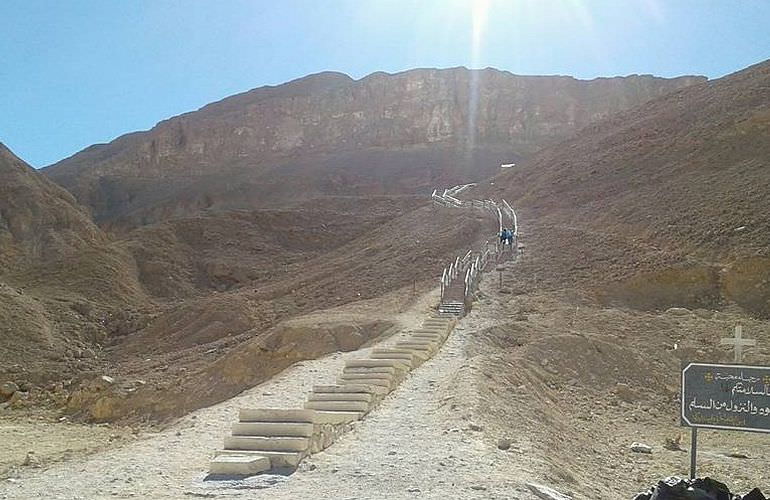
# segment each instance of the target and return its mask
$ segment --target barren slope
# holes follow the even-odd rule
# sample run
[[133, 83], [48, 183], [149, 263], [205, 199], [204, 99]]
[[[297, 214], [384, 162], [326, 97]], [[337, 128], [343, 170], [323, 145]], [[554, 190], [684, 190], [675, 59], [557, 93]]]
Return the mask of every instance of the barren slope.
[[641, 307], [667, 307], [671, 305], [710, 306], [732, 299], [756, 314], [770, 314], [770, 256], [767, 244], [770, 220], [770, 62], [764, 62], [718, 80], [685, 88], [585, 128], [572, 139], [546, 149], [521, 166], [496, 178], [493, 192], [515, 202], [539, 248], [553, 256], [557, 279], [590, 283], [616, 281], [637, 276], [635, 280], [620, 283], [609, 291], [610, 297]]
[[131, 270], [132, 261], [127, 252], [109, 247], [107, 238], [70, 194], [30, 167], [0, 144], [0, 354], [0, 379], [39, 382], [50, 377], [65, 378], [73, 374], [74, 365], [87, 366], [90, 362], [89, 356], [84, 357], [81, 351], [104, 338], [104, 317], [112, 308], [129, 305], [140, 307], [146, 300]]

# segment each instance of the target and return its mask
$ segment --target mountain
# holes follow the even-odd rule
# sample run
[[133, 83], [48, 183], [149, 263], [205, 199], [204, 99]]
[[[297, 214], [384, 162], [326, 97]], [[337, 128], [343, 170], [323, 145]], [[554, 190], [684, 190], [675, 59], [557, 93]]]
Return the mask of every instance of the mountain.
[[681, 89], [588, 126], [570, 139], [543, 150], [518, 167], [497, 177], [487, 195], [504, 196], [521, 209], [523, 230], [550, 270], [539, 276], [550, 276], [550, 286], [565, 286], [565, 282], [603, 283], [597, 291], [604, 299], [643, 308], [663, 308], [677, 305], [714, 308], [734, 301], [755, 315], [770, 316], [770, 252], [767, 245], [770, 219], [770, 60], [719, 79]]
[[68, 254], [104, 241], [104, 236], [91, 220], [87, 212], [79, 206], [71, 194], [31, 168], [0, 142], [0, 272], [7, 271], [12, 267], [53, 258], [62, 254]]
[[594, 79], [586, 82], [569, 77], [519, 76], [493, 69], [475, 70], [455, 69], [418, 69], [396, 74], [375, 73], [359, 80], [331, 72], [308, 76], [279, 86], [254, 89], [159, 123], [150, 131], [127, 134], [107, 144], [93, 146], [44, 170], [48, 176], [74, 194], [80, 202], [92, 209], [97, 222], [104, 225], [133, 226], [214, 210], [287, 206], [318, 196], [364, 194], [410, 194], [432, 189], [436, 185], [482, 179], [495, 173], [500, 163], [516, 161], [598, 119], [685, 86], [704, 82], [704, 77], [657, 78], [649, 75]]
[[94, 224], [86, 210], [77, 204], [73, 196], [17, 157], [0, 143], [0, 354], [0, 380], [7, 374], [14, 373], [13, 379], [37, 382], [52, 378], [64, 378], [75, 373], [74, 367], [90, 367], [93, 356], [83, 359], [83, 353], [106, 336], [107, 322], [105, 318], [113, 308], [143, 306], [144, 295], [132, 271], [132, 259], [128, 253], [110, 246], [107, 236]]

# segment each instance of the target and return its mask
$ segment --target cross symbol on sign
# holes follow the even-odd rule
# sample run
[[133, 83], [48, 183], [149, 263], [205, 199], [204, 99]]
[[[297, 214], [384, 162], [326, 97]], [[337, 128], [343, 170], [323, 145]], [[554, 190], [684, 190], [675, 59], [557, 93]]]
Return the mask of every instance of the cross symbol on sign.
[[733, 338], [722, 338], [720, 342], [721, 345], [732, 345], [734, 349], [734, 361], [738, 363], [742, 362], [743, 351], [743, 347], [756, 346], [756, 339], [744, 339], [742, 336], [742, 325], [736, 325]]

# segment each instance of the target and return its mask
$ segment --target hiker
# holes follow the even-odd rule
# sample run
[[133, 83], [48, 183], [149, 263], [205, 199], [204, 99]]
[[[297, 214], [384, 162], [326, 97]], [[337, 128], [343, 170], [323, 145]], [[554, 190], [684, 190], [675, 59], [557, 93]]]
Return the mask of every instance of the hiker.
[[509, 244], [512, 248], [513, 242], [513, 240], [514, 236], [512, 230], [507, 230], [507, 236], [508, 246]]
[[507, 239], [507, 228], [503, 228], [501, 232], [500, 233], [500, 243], [504, 245]]

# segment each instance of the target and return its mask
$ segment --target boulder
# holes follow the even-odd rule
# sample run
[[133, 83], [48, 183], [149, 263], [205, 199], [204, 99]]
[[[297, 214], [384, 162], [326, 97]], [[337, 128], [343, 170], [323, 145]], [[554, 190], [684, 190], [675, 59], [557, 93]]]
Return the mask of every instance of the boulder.
[[572, 500], [573, 497], [562, 494], [555, 490], [546, 486], [535, 483], [526, 483], [526, 486], [539, 498], [546, 500]]
[[630, 448], [632, 452], [647, 454], [652, 454], [652, 447], [649, 446], [645, 444], [637, 442], [633, 442]]
[[16, 391], [11, 397], [8, 402], [11, 408], [20, 408], [26, 405], [29, 399], [29, 394], [25, 392], [20, 391]]
[[19, 389], [18, 385], [11, 381], [3, 383], [0, 387], [0, 398], [7, 399], [12, 397], [14, 393], [18, 391]]

